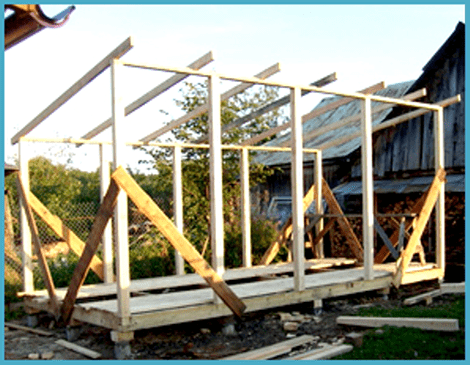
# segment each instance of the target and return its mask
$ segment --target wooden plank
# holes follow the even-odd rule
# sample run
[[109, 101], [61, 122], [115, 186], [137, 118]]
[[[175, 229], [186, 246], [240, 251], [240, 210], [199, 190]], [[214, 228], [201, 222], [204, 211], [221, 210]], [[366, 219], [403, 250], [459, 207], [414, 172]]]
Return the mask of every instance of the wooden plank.
[[74, 305], [79, 291], [84, 282], [90, 268], [92, 259], [95, 255], [102, 236], [105, 230], [109, 220], [113, 214], [115, 206], [120, 189], [114, 181], [111, 181], [108, 190], [98, 211], [94, 221], [82, 255], [79, 260], [74, 270], [73, 275], [66, 294], [61, 310], [62, 319], [68, 324], [70, 320]]
[[95, 359], [101, 358], [101, 354], [97, 352], [78, 345], [61, 339], [60, 340], [56, 340], [55, 343], [64, 347], [71, 350], [86, 356], [90, 358]]
[[117, 183], [128, 195], [133, 201], [142, 213], [148, 217], [168, 240], [181, 254], [186, 261], [193, 267], [196, 272], [203, 277], [206, 281], [220, 297], [225, 304], [238, 316], [241, 316], [246, 307], [226, 284], [223, 280], [209, 265], [185, 237], [180, 233], [169, 219], [123, 168], [119, 167], [113, 174], [112, 177]]
[[241, 182], [240, 186], [241, 190], [241, 215], [242, 237], [242, 263], [244, 267], [252, 267], [252, 258], [251, 227], [251, 206], [250, 197], [249, 174], [249, 152], [247, 148], [243, 148], [241, 151], [240, 162], [240, 178]]
[[[130, 114], [169, 89], [189, 76], [189, 75], [176, 74], [146, 93], [125, 107], [125, 116]], [[188, 68], [198, 70], [214, 60], [213, 52], [209, 52], [189, 65]], [[88, 139], [92, 138], [108, 128], [112, 126], [112, 118], [109, 118], [91, 131], [86, 134], [81, 138]]]
[[[333, 130], [341, 128], [349, 124], [359, 121], [361, 118], [361, 113], [344, 118], [334, 123], [331, 123], [321, 127], [313, 130], [309, 132], [304, 135], [304, 140], [308, 141], [316, 137], [329, 132]], [[418, 98], [422, 97], [426, 95], [426, 89], [421, 89], [402, 97], [405, 100], [414, 100]], [[383, 104], [376, 107], [371, 110], [372, 115], [391, 108], [394, 106], [391, 104]], [[279, 145], [282, 146], [287, 146], [290, 141], [286, 141]]]
[[300, 88], [292, 88], [290, 94], [291, 118], [291, 125], [293, 137], [292, 142], [292, 149], [291, 156], [292, 160], [291, 167], [292, 207], [293, 250], [294, 268], [294, 288], [297, 292], [305, 289], [304, 275], [305, 277], [304, 264], [305, 257], [304, 225], [303, 193], [304, 185], [303, 178], [302, 123], [300, 115], [300, 106], [301, 92]]
[[431, 214], [433, 208], [438, 198], [439, 193], [442, 187], [442, 183], [445, 179], [445, 173], [444, 169], [440, 169], [436, 175], [431, 185], [430, 190], [422, 209], [417, 219], [416, 226], [411, 235], [406, 248], [402, 253], [399, 260], [397, 273], [394, 278], [394, 285], [398, 287], [416, 250], [417, 245], [420, 241], [423, 232]]
[[460, 282], [462, 283], [441, 283], [440, 285], [440, 289], [443, 295], [444, 294], [464, 294], [465, 292], [465, 282]]
[[343, 316], [339, 316], [336, 321], [338, 324], [367, 327], [374, 327], [391, 326], [398, 327], [417, 328], [425, 330], [440, 331], [459, 331], [459, 323], [457, 319], [426, 318], [416, 318], [400, 317], [396, 318], [380, 317]]
[[349, 222], [345, 216], [344, 218], [344, 214], [334, 195], [325, 179], [323, 179], [323, 194], [326, 201], [332, 213], [340, 215], [337, 221], [342, 232], [346, 239], [347, 244], [351, 249], [354, 255], [358, 260], [363, 261], [363, 251], [362, 247]]
[[28, 327], [27, 327], [13, 323], [7, 322], [6, 321], [4, 325], [7, 327], [12, 328], [19, 330], [30, 332], [36, 334], [44, 336], [52, 336], [55, 334], [54, 333]]
[[376, 231], [379, 235], [384, 243], [391, 253], [394, 259], [398, 259], [399, 255], [397, 251], [395, 249], [393, 245], [387, 235], [378, 221], [374, 216], [374, 227]]
[[[260, 265], [269, 265], [275, 257], [284, 243], [292, 232], [292, 217], [289, 217], [278, 235], [276, 239], [268, 248], [264, 254], [260, 262]], [[304, 215], [308, 208], [315, 199], [316, 190], [314, 183], [312, 185], [306, 194], [303, 199], [303, 205]]]
[[[341, 98], [326, 105], [322, 107], [315, 109], [302, 117], [302, 123], [303, 123], [327, 112], [335, 109], [341, 106], [349, 103], [355, 99], [347, 97], [345, 98]], [[264, 139], [272, 136], [290, 127], [290, 123], [286, 123], [279, 126], [270, 129], [262, 133], [243, 142], [242, 145], [253, 145], [258, 142]], [[381, 82], [358, 92], [359, 93], [367, 94], [372, 93], [385, 88], [385, 83]]]
[[313, 336], [307, 335], [302, 335], [302, 336], [291, 339], [258, 349], [223, 358], [219, 360], [266, 360], [290, 352], [294, 348], [314, 341]]
[[290, 357], [284, 360], [324, 360], [344, 354], [349, 352], [353, 350], [354, 346], [347, 344], [343, 344], [339, 345], [330, 346], [330, 345], [317, 349], [305, 352], [300, 354], [293, 357]]
[[[143, 142], [149, 142], [179, 126], [205, 113], [209, 110], [209, 104], [207, 103], [198, 107], [189, 113], [175, 120], [170, 121], [167, 125], [154, 132], [151, 133], [143, 138], [139, 139]], [[247, 89], [254, 85], [247, 83], [242, 83], [227, 91], [220, 96], [221, 101], [226, 100], [235, 95]], [[264, 79], [280, 71], [280, 67], [279, 62], [269, 68], [254, 76], [259, 79]]]
[[[81, 256], [85, 247], [85, 243], [56, 216], [51, 213], [40, 201], [34, 194], [30, 192], [29, 197], [29, 202], [32, 208], [35, 212], [58, 236], [62, 238], [77, 255]], [[103, 272], [103, 262], [96, 256], [92, 259], [91, 268], [98, 276], [102, 280], [104, 279]]]
[[324, 237], [330, 230], [333, 226], [337, 218], [331, 218], [321, 232], [317, 234], [317, 235], [312, 243], [313, 246], [315, 247]]
[[432, 291], [408, 298], [406, 298], [403, 302], [404, 305], [413, 305], [429, 298], [437, 297], [438, 296], [442, 295], [442, 291], [439, 289]]
[[[287, 95], [269, 104], [258, 109], [253, 112], [238, 119], [222, 127], [222, 134], [234, 128], [240, 127], [249, 121], [289, 103], [291, 98]], [[336, 72], [325, 77], [310, 84], [312, 86], [316, 86], [321, 87], [326, 85], [332, 82], [337, 80]], [[208, 139], [207, 135], [205, 135], [196, 140], [195, 143], [202, 143]], [[312, 91], [306, 91], [302, 91], [302, 96], [307, 94]]]
[[[183, 200], [182, 177], [182, 159], [181, 146], [175, 146], [173, 149], [173, 200], [174, 220], [176, 228], [182, 233], [184, 228], [183, 215]], [[184, 267], [184, 261], [180, 254], [175, 249], [175, 261], [176, 275], [184, 275], [185, 272]]]
[[[445, 263], [446, 265], [445, 256], [446, 252], [445, 247], [445, 180], [442, 180], [435, 207], [436, 223], [435, 235], [436, 239], [436, 262], [438, 267], [445, 271]], [[434, 169], [437, 175], [441, 169], [445, 169], [445, 158], [444, 153], [445, 149], [444, 144], [444, 111], [442, 107], [439, 111], [435, 111], [433, 116], [434, 124]]]
[[444, 273], [442, 269], [436, 268], [427, 268], [427, 269], [408, 271], [402, 276], [401, 285], [405, 285], [425, 281], [433, 280], [438, 279], [444, 279]]
[[57, 314], [59, 306], [58, 300], [55, 291], [55, 287], [46, 259], [42, 250], [38, 229], [35, 222], [33, 212], [29, 204], [26, 191], [25, 190], [21, 180], [21, 173], [17, 172], [17, 189], [19, 197], [25, 210], [27, 220], [31, 231], [32, 239], [38, 258], [38, 260], [44, 282], [55, 314]]
[[[322, 151], [318, 151], [315, 155], [314, 170], [314, 181], [316, 188], [315, 213], [321, 215], [324, 213], [323, 209], [322, 180], [323, 173], [322, 166]], [[322, 238], [321, 238], [312, 243], [315, 253], [318, 258], [324, 258], [324, 246]], [[318, 238], [324, 227], [324, 222], [323, 217], [320, 216], [320, 218], [315, 228], [316, 234]]]
[[26, 135], [30, 132], [44, 120], [75, 95], [84, 87], [98, 76], [105, 70], [108, 68], [112, 59], [119, 58], [131, 49], [133, 46], [132, 38], [129, 37], [104, 58], [58, 98], [53, 102], [35, 118], [12, 137], [11, 142], [12, 144], [16, 144], [19, 140], [19, 138]]
[[[111, 222], [109, 222], [104, 232], [102, 237], [103, 259], [103, 270], [104, 282], [107, 283], [113, 282], [115, 278], [114, 276], [113, 263], [113, 252], [112, 229]], [[100, 143], [99, 147], [100, 159], [100, 166], [99, 170], [100, 178], [100, 201], [102, 202], [104, 198], [108, 188], [110, 184], [110, 167], [108, 158], [106, 158], [105, 149], [105, 145]], [[94, 264], [92, 258], [92, 269]]]

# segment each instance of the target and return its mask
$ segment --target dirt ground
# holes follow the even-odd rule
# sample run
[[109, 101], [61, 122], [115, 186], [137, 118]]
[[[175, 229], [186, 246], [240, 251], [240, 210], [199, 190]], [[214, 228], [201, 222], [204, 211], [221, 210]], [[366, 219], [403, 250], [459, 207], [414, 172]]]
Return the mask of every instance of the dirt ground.
[[[398, 292], [393, 290], [387, 298], [376, 292], [367, 293], [349, 297], [326, 299], [323, 303], [322, 313], [314, 313], [312, 303], [287, 307], [246, 315], [239, 321], [229, 318], [197, 322], [139, 331], [135, 332], [135, 338], [131, 343], [132, 359], [196, 360], [217, 359], [270, 345], [291, 338], [307, 334], [315, 338], [312, 343], [295, 348], [295, 353], [306, 351], [317, 347], [320, 342], [332, 344], [342, 343], [350, 329], [336, 324], [336, 318], [341, 315], [355, 314], [360, 308], [372, 306], [393, 307], [402, 306], [403, 299], [432, 289], [437, 283], [422, 283], [400, 288]], [[50, 332], [53, 336], [42, 336], [24, 331], [5, 327], [5, 359], [10, 360], [46, 358], [44, 359], [90, 360], [87, 357], [56, 344], [57, 339], [66, 339], [66, 330], [57, 326], [53, 318], [46, 314], [40, 314], [37, 328]], [[114, 359], [114, 344], [110, 338], [109, 330], [85, 324], [81, 327], [78, 338], [72, 342], [101, 354], [101, 359]], [[439, 306], [451, 299], [447, 296], [442, 296], [434, 299], [432, 306]], [[297, 323], [298, 329], [288, 331], [284, 327], [286, 320]], [[26, 317], [11, 322], [26, 326]], [[292, 353], [282, 357], [292, 356]]]

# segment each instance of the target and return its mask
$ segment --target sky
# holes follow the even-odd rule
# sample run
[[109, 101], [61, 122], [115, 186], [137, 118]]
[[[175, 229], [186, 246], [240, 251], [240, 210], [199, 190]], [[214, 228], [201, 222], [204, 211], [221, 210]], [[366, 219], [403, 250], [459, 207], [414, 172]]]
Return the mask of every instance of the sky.
[[[465, 22], [465, 5], [284, 5], [280, 4], [248, 5], [160, 5], [93, 5], [77, 4], [67, 24], [58, 29], [46, 29], [4, 53], [4, 128], [5, 162], [14, 163], [19, 148], [10, 144], [10, 138], [129, 36], [133, 36], [135, 47], [121, 59], [131, 62], [173, 66], [186, 66], [209, 51], [214, 51], [216, 60], [203, 69], [236, 76], [251, 76], [280, 61], [282, 71], [270, 79], [302, 85], [306, 85], [336, 71], [339, 79], [326, 87], [331, 90], [356, 91], [384, 80], [387, 85], [418, 78], [424, 66], [454, 30], [459, 21]], [[111, 116], [110, 72], [106, 71], [30, 133], [29, 137], [80, 137]], [[129, 141], [136, 141], [183, 114], [174, 106], [174, 100], [181, 97], [180, 84], [126, 118], [126, 136]], [[31, 157], [41, 153], [54, 161], [87, 171], [94, 171], [99, 165], [98, 146], [77, 147], [60, 144], [31, 143]], [[124, 101], [126, 105], [172, 75], [166, 73], [148, 70], [126, 69]], [[324, 96], [311, 94], [302, 98], [301, 111], [309, 112]], [[137, 161], [148, 157], [129, 148], [128, 163], [135, 171], [144, 169]], [[65, 6], [44, 5], [43, 9], [54, 16]], [[110, 130], [94, 138], [103, 141], [111, 140]], [[233, 87], [234, 83], [224, 83], [223, 88]]]

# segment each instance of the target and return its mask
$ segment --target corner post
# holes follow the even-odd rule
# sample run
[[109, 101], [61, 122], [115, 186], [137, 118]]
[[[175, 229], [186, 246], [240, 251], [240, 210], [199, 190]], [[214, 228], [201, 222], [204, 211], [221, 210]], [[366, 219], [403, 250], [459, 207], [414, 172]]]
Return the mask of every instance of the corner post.
[[[210, 147], [209, 151], [210, 155], [210, 202], [211, 212], [210, 233], [212, 252], [212, 265], [215, 270], [221, 277], [224, 271], [224, 240], [223, 197], [222, 184], [223, 186], [222, 168], [221, 130], [220, 93], [220, 79], [216, 74], [209, 77], [209, 143]], [[219, 303], [221, 299], [214, 293], [214, 301]]]
[[[436, 262], [439, 269], [445, 270], [445, 182], [442, 182], [438, 197], [436, 204]], [[444, 144], [444, 112], [442, 107], [439, 110], [434, 112], [434, 130], [435, 168], [436, 174], [441, 168], [445, 169]]]
[[[118, 315], [124, 323], [130, 316], [130, 283], [129, 258], [127, 195], [122, 190], [118, 197], [115, 209], [115, 221], [114, 230], [116, 250], [117, 295], [118, 303]], [[113, 148], [113, 166], [114, 170], [120, 166], [125, 167], [125, 134], [123, 130], [123, 124], [125, 115], [122, 94], [122, 71], [123, 66], [119, 60], [115, 59], [111, 61], [112, 101], [112, 126]]]
[[[33, 269], [32, 258], [32, 238], [24, 205], [20, 202], [20, 219], [21, 227], [22, 249], [22, 260], [23, 282], [23, 289], [25, 292], [34, 291]], [[29, 155], [26, 143], [20, 137], [18, 144], [19, 170], [24, 188], [28, 195], [30, 191], [29, 168]]]
[[362, 183], [363, 235], [364, 257], [364, 276], [365, 280], [373, 280], [374, 242], [374, 220], [373, 209], [374, 205], [373, 186], [372, 142], [371, 99], [366, 96], [361, 102], [361, 110], [362, 114], [361, 119], [362, 145], [361, 151]]
[[[104, 283], [110, 283], [114, 281], [113, 262], [113, 254], [112, 231], [112, 227], [111, 222], [108, 222], [102, 237], [103, 253], [103, 267]], [[100, 163], [100, 200], [102, 203], [107, 190], [110, 183], [110, 177], [109, 160], [106, 155], [105, 147], [104, 143], [99, 145]]]
[[[322, 151], [318, 150], [315, 154], [314, 171], [314, 181], [316, 193], [315, 208], [316, 214], [323, 214], [323, 207], [322, 200], [323, 202], [322, 191]], [[315, 249], [318, 258], [324, 258], [324, 249], [323, 238], [318, 243]], [[324, 221], [321, 217], [317, 224], [315, 229], [318, 236], [322, 231], [324, 227]]]
[[241, 180], [241, 208], [242, 240], [243, 248], [242, 252], [243, 256], [243, 267], [252, 267], [251, 249], [251, 230], [250, 201], [249, 172], [249, 151], [245, 146], [241, 151], [241, 164], [240, 168]]
[[303, 178], [303, 152], [302, 129], [302, 122], [300, 108], [301, 90], [297, 87], [291, 89], [290, 96], [291, 111], [292, 145], [292, 209], [293, 245], [294, 267], [294, 290], [301, 291], [305, 289], [305, 280], [304, 263], [305, 259], [304, 246], [304, 223], [303, 200], [304, 189]]
[[[181, 150], [181, 146], [175, 146], [173, 149], [173, 203], [174, 219], [176, 227], [183, 235], [183, 205], [182, 182], [182, 173]], [[184, 266], [184, 261], [180, 253], [175, 249], [175, 259], [176, 275], [185, 275]]]

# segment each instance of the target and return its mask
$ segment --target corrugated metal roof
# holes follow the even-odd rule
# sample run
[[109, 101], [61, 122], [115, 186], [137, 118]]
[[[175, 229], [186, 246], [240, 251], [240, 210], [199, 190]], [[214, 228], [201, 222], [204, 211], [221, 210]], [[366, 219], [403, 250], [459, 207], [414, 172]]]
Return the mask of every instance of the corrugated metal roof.
[[[379, 194], [392, 193], [404, 194], [418, 192], [424, 192], [428, 189], [434, 178], [433, 176], [425, 176], [423, 177], [416, 177], [407, 179], [387, 180], [382, 180], [374, 181], [374, 192]], [[455, 174], [453, 175], [447, 175], [445, 187], [446, 192], [465, 192], [465, 174]], [[362, 181], [353, 181], [338, 186], [333, 189], [333, 192], [338, 195], [362, 195]]]
[[[323, 114], [308, 121], [303, 124], [303, 135], [326, 125], [332, 124], [350, 116], [360, 113], [360, 100], [356, 100]], [[315, 148], [324, 143], [360, 130], [360, 122], [351, 123], [346, 126], [329, 132], [304, 142], [304, 148]], [[360, 137], [340, 145], [334, 146], [323, 151], [323, 159], [327, 159], [345, 157], [361, 146]], [[256, 162], [271, 166], [287, 164], [291, 162], [291, 153], [271, 152], [269, 153], [259, 153], [254, 162]], [[396, 98], [403, 97], [414, 81], [409, 81], [391, 85], [386, 88], [375, 93], [377, 95]], [[290, 139], [290, 132], [271, 140], [264, 146], [278, 146], [282, 143]], [[392, 107], [374, 115], [372, 125], [377, 125], [383, 121], [392, 109]], [[320, 108], [330, 103], [342, 98], [343, 97], [329, 97], [323, 99], [313, 110]], [[314, 159], [313, 154], [304, 154], [304, 161], [311, 161]], [[372, 102], [372, 108], [383, 104], [382, 103]]]

